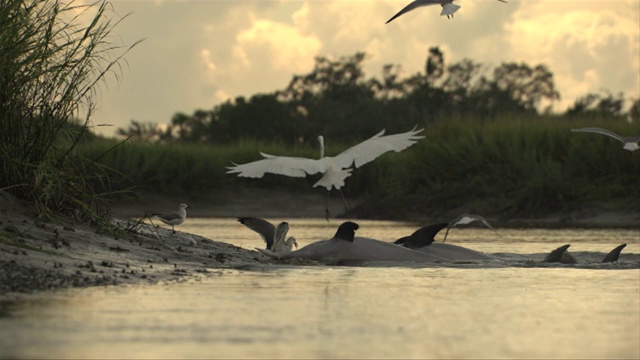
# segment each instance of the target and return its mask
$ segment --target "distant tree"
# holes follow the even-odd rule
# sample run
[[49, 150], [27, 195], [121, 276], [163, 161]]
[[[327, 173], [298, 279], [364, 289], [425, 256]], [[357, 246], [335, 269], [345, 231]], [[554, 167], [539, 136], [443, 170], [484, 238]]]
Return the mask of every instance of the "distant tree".
[[616, 96], [605, 90], [604, 94], [590, 93], [578, 98], [571, 107], [568, 108], [565, 114], [566, 116], [571, 118], [580, 117], [593, 119], [598, 118], [603, 118], [620, 119], [625, 117], [624, 110], [624, 94], [620, 93]]
[[290, 144], [294, 142], [299, 130], [292, 122], [288, 106], [277, 98], [277, 94], [259, 94], [253, 96], [248, 100], [241, 96], [232, 101], [228, 101], [214, 108], [210, 113], [211, 119], [207, 128], [208, 137], [210, 141], [221, 143], [233, 141], [242, 138], [248, 138], [272, 141], [280, 141]]
[[640, 122], [640, 99], [636, 99], [632, 104], [630, 108], [628, 113], [630, 120], [636, 122]]
[[279, 98], [289, 105], [294, 120], [302, 130], [301, 137], [305, 139], [315, 139], [319, 133], [331, 137], [337, 141], [352, 140], [355, 134], [370, 133], [370, 129], [382, 127], [383, 116], [378, 109], [379, 105], [375, 98], [376, 90], [381, 87], [379, 82], [365, 80], [362, 63], [367, 55], [359, 52], [351, 56], [343, 57], [336, 60], [329, 59], [325, 57], [317, 57], [314, 68], [310, 74], [294, 76], [287, 88], [279, 93]]
[[131, 120], [131, 123], [127, 129], [119, 128], [116, 130], [116, 134], [125, 137], [130, 137], [141, 140], [151, 142], [167, 142], [172, 140], [172, 126], [163, 126], [150, 122], [145, 123], [134, 120]]
[[507, 93], [511, 99], [515, 101], [529, 111], [536, 111], [542, 100], [555, 101], [560, 99], [560, 93], [556, 90], [552, 74], [545, 65], [539, 64], [532, 68], [528, 65], [524, 63], [519, 64], [515, 63], [504, 63], [494, 70], [494, 80], [498, 89]]
[[445, 71], [445, 66], [444, 55], [439, 48], [438, 46], [429, 48], [429, 50], [425, 65], [425, 75], [426, 81], [428, 86], [435, 86], [436, 82], [442, 77]]
[[206, 131], [211, 115], [209, 111], [202, 110], [198, 109], [190, 116], [183, 113], [177, 113], [172, 117], [171, 124], [172, 128], [177, 130], [177, 137], [180, 141], [191, 142], [206, 141], [208, 137]]
[[481, 64], [469, 59], [464, 59], [459, 62], [453, 64], [447, 67], [447, 76], [443, 83], [443, 90], [448, 93], [453, 104], [453, 105], [457, 107], [459, 113], [470, 113], [475, 111], [468, 99], [473, 87], [478, 81], [481, 74], [482, 66]]

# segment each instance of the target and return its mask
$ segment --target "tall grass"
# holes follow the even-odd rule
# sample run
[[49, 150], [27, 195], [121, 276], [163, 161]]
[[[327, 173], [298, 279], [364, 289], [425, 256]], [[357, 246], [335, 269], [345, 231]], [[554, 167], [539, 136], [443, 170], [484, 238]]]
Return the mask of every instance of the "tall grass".
[[[98, 222], [105, 209], [101, 204], [101, 196], [93, 191], [91, 175], [106, 180], [95, 169], [87, 172], [89, 164], [75, 153], [76, 147], [91, 126], [91, 118], [99, 85], [109, 73], [114, 74], [125, 50], [110, 42], [109, 34], [115, 25], [107, 16], [108, 2], [101, 1], [86, 5], [76, 5], [72, 2], [30, 0], [0, 0], [0, 150], [0, 189], [8, 191], [35, 204], [41, 215], [47, 215], [53, 210], [71, 213], [81, 213]], [[121, 56], [111, 57], [113, 50], [120, 50]]]
[[[450, 211], [472, 211], [487, 214], [516, 214], [522, 216], [538, 216], [553, 212], [561, 212], [599, 204], [618, 204], [621, 208], [632, 207], [640, 210], [640, 156], [622, 149], [622, 143], [600, 135], [570, 133], [569, 128], [587, 125], [554, 118], [534, 120], [503, 119], [481, 125], [465, 122], [446, 122], [427, 128], [424, 139], [415, 148], [402, 153], [406, 157], [390, 165], [391, 158], [381, 159], [376, 166], [388, 168], [385, 172], [364, 167], [361, 172], [377, 171], [377, 185], [371, 187], [370, 198], [374, 204], [369, 203], [363, 208], [378, 208], [391, 209], [397, 218], [414, 211], [436, 215]], [[624, 134], [638, 134], [638, 124], [617, 123], [603, 123], [599, 125]]]
[[[634, 134], [640, 132], [637, 124], [619, 123], [577, 123], [555, 118], [531, 120], [506, 118], [487, 123], [468, 121], [448, 121], [431, 125], [424, 130], [425, 139], [401, 153], [390, 153], [354, 171], [344, 190], [347, 195], [365, 198], [357, 213], [369, 217], [401, 218], [411, 213], [438, 215], [463, 211], [473, 211], [485, 214], [512, 214], [536, 216], [551, 212], [570, 210], [593, 204], [615, 204], [624, 207], [640, 208], [640, 154], [622, 150], [622, 144], [605, 136], [569, 132], [570, 127], [601, 126], [623, 134]], [[288, 148], [280, 144], [267, 144], [241, 140], [236, 146], [127, 144], [109, 153], [100, 160], [102, 164], [121, 173], [110, 177], [118, 180], [121, 187], [138, 186], [160, 194], [177, 195], [213, 201], [221, 192], [241, 186], [278, 188], [311, 193], [311, 186], [320, 175], [300, 179], [268, 174], [263, 179], [243, 179], [226, 173], [226, 167], [234, 163], [243, 163], [259, 160], [259, 150], [271, 154], [317, 158], [318, 150], [308, 146]], [[92, 158], [104, 153], [113, 143], [89, 143], [82, 148], [85, 156]], [[338, 145], [331, 143], [326, 155], [335, 155], [353, 144]]]

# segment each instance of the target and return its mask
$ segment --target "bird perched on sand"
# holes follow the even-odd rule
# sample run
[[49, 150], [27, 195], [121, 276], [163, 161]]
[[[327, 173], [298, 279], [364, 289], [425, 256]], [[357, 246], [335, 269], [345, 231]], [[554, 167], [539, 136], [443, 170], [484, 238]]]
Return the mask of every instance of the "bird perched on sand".
[[632, 152], [640, 149], [640, 136], [626, 137], [621, 136], [611, 131], [605, 129], [594, 127], [589, 127], [587, 128], [572, 128], [571, 131], [574, 132], [584, 132], [595, 133], [605, 135], [613, 138], [623, 143], [623, 149], [627, 150]]
[[[391, 18], [385, 23], [387, 23], [404, 14], [419, 7], [440, 4], [442, 8], [441, 17], [446, 15], [448, 19], [453, 18], [453, 14], [462, 6], [453, 3], [454, 0], [416, 0], [410, 3]], [[504, 0], [498, 0], [499, 1], [505, 3], [507, 2]]]
[[154, 219], [157, 219], [168, 225], [172, 225], [172, 232], [175, 234], [174, 226], [182, 224], [186, 219], [187, 216], [186, 209], [190, 207], [186, 204], [180, 204], [177, 213], [161, 214], [155, 213], [150, 216]]
[[[323, 174], [322, 178], [315, 183], [312, 187], [323, 186], [329, 191], [334, 188], [340, 191], [345, 207], [345, 211], [349, 210], [341, 190], [345, 183], [345, 179], [351, 175], [351, 166], [359, 167], [390, 151], [400, 152], [411, 146], [424, 136], [417, 135], [424, 130], [415, 128], [405, 133], [383, 136], [386, 130], [382, 131], [365, 141], [346, 150], [334, 157], [324, 157], [324, 139], [321, 135], [317, 137], [320, 144], [320, 159], [268, 155], [261, 152], [263, 159], [248, 163], [228, 167], [227, 173], [236, 174], [240, 177], [257, 178], [262, 178], [266, 172], [293, 177], [302, 177], [319, 173]], [[326, 209], [326, 217], [329, 218], [328, 203]]]
[[448, 223], [443, 242], [443, 244], [446, 240], [449, 230], [453, 227], [457, 225], [464, 225], [469, 224], [475, 221], [479, 221], [489, 228], [495, 230], [488, 222], [486, 219], [481, 216], [472, 214], [463, 214]]
[[268, 221], [259, 218], [251, 217], [239, 217], [238, 221], [252, 230], [258, 233], [266, 243], [266, 249], [257, 248], [255, 249], [266, 255], [278, 259], [289, 254], [294, 246], [298, 248], [297, 240], [293, 237], [289, 237], [285, 242], [285, 238], [289, 229], [289, 224], [286, 222], [281, 222], [277, 227]]

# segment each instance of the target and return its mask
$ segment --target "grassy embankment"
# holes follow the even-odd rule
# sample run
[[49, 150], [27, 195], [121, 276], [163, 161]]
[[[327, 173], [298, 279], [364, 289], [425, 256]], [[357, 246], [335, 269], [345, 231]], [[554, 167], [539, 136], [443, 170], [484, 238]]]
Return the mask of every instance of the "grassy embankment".
[[[86, 171], [90, 164], [77, 155], [76, 147], [85, 136], [91, 125], [91, 119], [95, 106], [94, 100], [100, 83], [114, 70], [127, 50], [111, 43], [110, 32], [116, 24], [108, 16], [109, 3], [99, 1], [88, 5], [67, 3], [59, 1], [38, 1], [6, 0], [0, 7], [0, 115], [0, 190], [9, 192], [35, 206], [40, 216], [47, 217], [56, 212], [79, 215], [90, 221], [107, 226], [103, 215], [107, 210], [102, 201], [104, 195], [95, 192], [91, 184], [104, 180], [104, 174], [97, 171]], [[72, 125], [75, 119], [80, 119], [78, 125]]]
[[[632, 153], [622, 149], [622, 143], [606, 136], [569, 132], [570, 127], [599, 126], [627, 135], [640, 133], [639, 124], [605, 121], [574, 122], [555, 118], [530, 120], [505, 119], [482, 124], [478, 122], [447, 122], [429, 126], [424, 133], [426, 138], [400, 154], [388, 154], [354, 171], [344, 190], [347, 195], [364, 199], [360, 207], [354, 210], [358, 216], [397, 219], [409, 213], [429, 213], [456, 214], [462, 211], [481, 213], [485, 215], [534, 216], [601, 205], [614, 206], [621, 209], [640, 209], [640, 153]], [[117, 148], [100, 159], [100, 163], [116, 171], [111, 176], [113, 187], [120, 188], [132, 186], [159, 194], [214, 200], [227, 190], [245, 186], [287, 189], [303, 192], [319, 191], [310, 189], [319, 176], [298, 179], [269, 174], [262, 179], [242, 179], [224, 173], [231, 162], [242, 163], [257, 160], [261, 151], [273, 154], [316, 158], [319, 152], [312, 146], [286, 148], [277, 144], [264, 144], [253, 141], [241, 141], [233, 146], [187, 145], [159, 145], [131, 142]], [[86, 157], [94, 159], [114, 145], [113, 140], [86, 144], [81, 150]], [[352, 144], [339, 145], [329, 143], [326, 154], [336, 154]]]

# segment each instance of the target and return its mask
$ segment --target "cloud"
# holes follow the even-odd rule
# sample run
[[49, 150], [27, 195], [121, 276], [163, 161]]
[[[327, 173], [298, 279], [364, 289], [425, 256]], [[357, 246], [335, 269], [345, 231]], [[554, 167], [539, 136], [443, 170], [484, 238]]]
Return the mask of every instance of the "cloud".
[[553, 72], [565, 106], [579, 96], [605, 88], [614, 93], [623, 91], [629, 96], [640, 97], [640, 11], [637, 0], [561, 0], [511, 1], [506, 4], [495, 1], [457, 0], [462, 7], [452, 20], [439, 16], [440, 6], [421, 7], [385, 25], [386, 20], [411, 1], [386, 0], [374, 1], [268, 1], [254, 0], [232, 1], [130, 1], [112, 2], [116, 14], [132, 14], [114, 30], [125, 45], [146, 37], [144, 42], [127, 54], [121, 81], [102, 92], [103, 101], [94, 121], [124, 127], [131, 120], [166, 122], [178, 111], [190, 113], [197, 109], [210, 109], [226, 99], [283, 89], [294, 75], [311, 72], [316, 55], [335, 57], [347, 56], [364, 50], [368, 55], [363, 65], [367, 76], [378, 76], [385, 64], [401, 65], [401, 77], [423, 72], [429, 47], [437, 46], [443, 51], [448, 64], [468, 58], [492, 67], [504, 62], [525, 62], [531, 65], [543, 63]]
[[622, 11], [629, 2], [616, 0], [606, 4], [594, 4], [588, 9], [576, 6], [574, 2], [558, 2], [556, 11], [545, 11], [541, 4], [523, 5], [513, 15], [513, 20], [507, 27], [509, 42], [509, 57], [514, 61], [538, 62], [547, 64], [554, 73], [557, 86], [563, 96], [561, 108], [571, 104], [578, 97], [590, 92], [598, 92], [602, 89], [607, 89], [613, 92], [624, 91], [633, 98], [640, 96], [638, 86], [640, 82], [640, 31], [637, 11]]
[[[265, 19], [256, 19], [250, 28], [240, 31], [236, 36], [236, 44], [233, 49], [234, 56], [246, 67], [258, 66], [262, 68], [266, 64], [271, 70], [292, 72], [309, 71], [313, 65], [313, 59], [319, 52], [322, 46], [320, 41], [315, 35], [304, 35], [294, 26]], [[261, 63], [266, 59], [268, 64]]]

